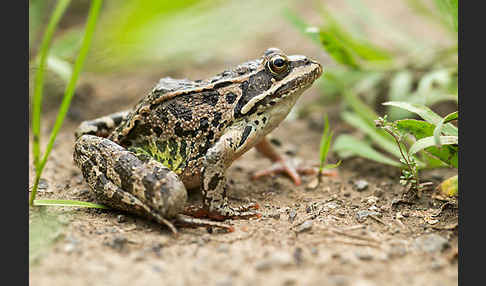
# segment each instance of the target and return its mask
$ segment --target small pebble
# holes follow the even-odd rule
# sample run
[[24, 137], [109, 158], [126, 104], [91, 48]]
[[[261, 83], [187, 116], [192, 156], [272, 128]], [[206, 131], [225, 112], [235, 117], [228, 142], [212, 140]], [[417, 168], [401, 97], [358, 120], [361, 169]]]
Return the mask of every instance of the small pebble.
[[375, 211], [361, 210], [356, 213], [356, 219], [360, 222], [364, 221], [368, 216], [373, 215], [380, 215], [379, 213]]
[[41, 178], [38, 183], [38, 186], [37, 186], [39, 190], [44, 190], [48, 188], [49, 186], [48, 182], [44, 179]]
[[294, 229], [296, 233], [300, 233], [311, 230], [312, 228], [313, 222], [310, 220], [308, 220], [299, 225]]
[[118, 223], [122, 223], [126, 222], [126, 217], [123, 215], [121, 214], [117, 216], [117, 221]]
[[290, 210], [288, 217], [288, 221], [291, 222], [293, 222], [295, 219], [297, 215], [296, 211], [294, 210]]
[[365, 180], [361, 180], [363, 179], [359, 180], [358, 180], [354, 182], [354, 185], [357, 191], [363, 191], [367, 189], [369, 185], [369, 183]]

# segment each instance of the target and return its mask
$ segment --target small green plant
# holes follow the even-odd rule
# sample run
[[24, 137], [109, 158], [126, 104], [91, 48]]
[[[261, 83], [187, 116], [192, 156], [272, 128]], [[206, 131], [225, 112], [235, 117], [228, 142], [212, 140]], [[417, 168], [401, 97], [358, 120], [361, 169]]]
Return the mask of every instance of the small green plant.
[[63, 99], [44, 154], [41, 159], [40, 146], [41, 137], [40, 134], [42, 97], [44, 80], [44, 73], [49, 53], [50, 44], [58, 23], [69, 4], [71, 0], [59, 0], [50, 19], [40, 47], [38, 68], [35, 76], [33, 101], [32, 110], [32, 127], [33, 139], [32, 150], [35, 169], [35, 178], [29, 201], [29, 206], [46, 205], [104, 208], [104, 206], [87, 202], [73, 201], [69, 200], [36, 200], [35, 198], [42, 173], [58, 133], [61, 127], [71, 102], [74, 93], [75, 87], [85, 61], [101, 6], [103, 1], [101, 0], [93, 0], [89, 12], [85, 31], [79, 53], [71, 73], [70, 78], [65, 90]]
[[327, 115], [325, 116], [324, 117], [324, 122], [325, 124], [320, 144], [320, 161], [318, 177], [318, 182], [320, 183], [322, 179], [323, 170], [326, 169], [330, 169], [338, 167], [340, 165], [341, 161], [335, 164], [326, 164], [327, 156], [330, 149], [333, 133], [334, 132], [330, 131], [330, 127]]
[[421, 162], [425, 162], [429, 165], [441, 164], [444, 166], [458, 168], [458, 128], [448, 122], [458, 119], [458, 113], [454, 112], [442, 118], [425, 106], [415, 105], [404, 102], [387, 102], [383, 104], [401, 108], [417, 114], [424, 119], [424, 121], [411, 119], [398, 120], [393, 122], [389, 122], [386, 115], [378, 118], [375, 122], [376, 126], [384, 130], [393, 137], [400, 152], [402, 167], [402, 174], [400, 178], [400, 183], [414, 191], [420, 192], [423, 186], [420, 182], [418, 174], [419, 168], [419, 160], [417, 156], [421, 151]]

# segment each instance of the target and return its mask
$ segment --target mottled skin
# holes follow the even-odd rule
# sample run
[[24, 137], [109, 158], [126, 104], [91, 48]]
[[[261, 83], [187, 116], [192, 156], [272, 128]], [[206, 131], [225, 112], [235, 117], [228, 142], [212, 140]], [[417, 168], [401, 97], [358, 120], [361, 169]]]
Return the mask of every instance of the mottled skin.
[[200, 188], [203, 195], [203, 210], [208, 217], [215, 219], [246, 217], [255, 215], [251, 205], [236, 207], [229, 205], [226, 195], [226, 170], [234, 160], [256, 145], [262, 148], [265, 136], [276, 127], [286, 117], [298, 98], [322, 73], [322, 65], [303, 56], [287, 56], [276, 48], [266, 50], [262, 58], [244, 63], [207, 80], [192, 81], [163, 78], [146, 97], [142, 98], [133, 109], [82, 123], [76, 133], [74, 160], [81, 169], [84, 177], [100, 201], [113, 207], [153, 218], [164, 223], [183, 211], [187, 196], [187, 189]]

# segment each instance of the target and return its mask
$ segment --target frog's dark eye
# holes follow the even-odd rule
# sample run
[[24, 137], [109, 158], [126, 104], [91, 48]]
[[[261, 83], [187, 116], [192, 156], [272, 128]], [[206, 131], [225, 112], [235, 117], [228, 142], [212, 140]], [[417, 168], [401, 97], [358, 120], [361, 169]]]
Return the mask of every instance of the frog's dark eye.
[[281, 55], [276, 55], [272, 57], [271, 57], [268, 62], [268, 67], [271, 73], [275, 75], [281, 75], [287, 72], [288, 72], [289, 65], [289, 61], [288, 60], [285, 56]]

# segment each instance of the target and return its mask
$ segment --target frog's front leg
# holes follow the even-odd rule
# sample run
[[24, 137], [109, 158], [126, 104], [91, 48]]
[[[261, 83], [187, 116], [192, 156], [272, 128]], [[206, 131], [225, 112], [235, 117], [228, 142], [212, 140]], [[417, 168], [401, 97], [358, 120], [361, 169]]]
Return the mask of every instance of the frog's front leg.
[[249, 125], [243, 128], [237, 126], [231, 129], [222, 136], [214, 146], [209, 149], [204, 159], [201, 178], [201, 186], [203, 197], [203, 204], [205, 209], [208, 213], [208, 216], [214, 219], [235, 218], [246, 218], [255, 216], [260, 217], [261, 215], [252, 210], [257, 209], [258, 205], [254, 203], [237, 207], [229, 205], [227, 196], [226, 185], [226, 171], [233, 161], [253, 146], [258, 136], [253, 126]]

